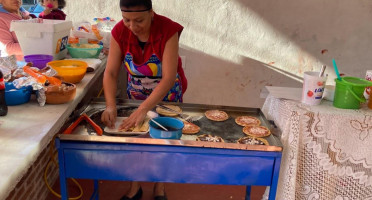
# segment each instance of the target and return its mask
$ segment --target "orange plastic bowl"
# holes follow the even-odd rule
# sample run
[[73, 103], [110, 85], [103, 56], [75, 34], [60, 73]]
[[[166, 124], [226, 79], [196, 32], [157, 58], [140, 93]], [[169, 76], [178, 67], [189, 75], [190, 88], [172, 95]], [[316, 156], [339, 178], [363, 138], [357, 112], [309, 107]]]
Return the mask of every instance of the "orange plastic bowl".
[[86, 62], [77, 60], [56, 60], [58, 61], [53, 61], [48, 63], [49, 66], [56, 70], [58, 74], [56, 74], [62, 78], [64, 82], [73, 83], [78, 83], [82, 80], [86, 73], [88, 65]]

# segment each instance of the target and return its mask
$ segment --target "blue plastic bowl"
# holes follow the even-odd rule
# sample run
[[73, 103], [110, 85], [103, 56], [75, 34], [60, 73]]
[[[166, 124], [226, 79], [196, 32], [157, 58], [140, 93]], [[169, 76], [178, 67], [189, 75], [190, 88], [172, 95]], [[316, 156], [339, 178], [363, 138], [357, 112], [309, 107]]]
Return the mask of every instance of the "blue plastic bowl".
[[8, 106], [18, 105], [26, 103], [30, 101], [31, 94], [32, 92], [32, 88], [31, 86], [25, 87], [23, 87], [19, 89], [15, 88], [15, 86], [10, 82], [6, 82], [5, 85], [5, 101]]
[[157, 117], [152, 119], [154, 120], [168, 129], [170, 131], [165, 131], [150, 120], [149, 125], [150, 129], [149, 130], [150, 135], [152, 138], [161, 139], [180, 139], [182, 135], [182, 130], [184, 126], [184, 123], [180, 120], [175, 118], [169, 117]]

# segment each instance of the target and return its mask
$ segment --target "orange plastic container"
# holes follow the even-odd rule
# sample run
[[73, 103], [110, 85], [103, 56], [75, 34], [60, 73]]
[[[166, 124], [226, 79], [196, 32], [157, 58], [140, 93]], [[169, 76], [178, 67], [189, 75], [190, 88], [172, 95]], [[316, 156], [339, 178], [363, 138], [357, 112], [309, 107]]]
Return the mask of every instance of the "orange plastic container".
[[64, 82], [73, 83], [77, 83], [81, 81], [85, 75], [87, 70], [88, 65], [86, 62], [77, 60], [56, 60], [58, 61], [53, 61], [48, 63], [47, 65], [51, 66], [52, 68], [56, 70], [58, 74], [56, 74], [62, 78]]

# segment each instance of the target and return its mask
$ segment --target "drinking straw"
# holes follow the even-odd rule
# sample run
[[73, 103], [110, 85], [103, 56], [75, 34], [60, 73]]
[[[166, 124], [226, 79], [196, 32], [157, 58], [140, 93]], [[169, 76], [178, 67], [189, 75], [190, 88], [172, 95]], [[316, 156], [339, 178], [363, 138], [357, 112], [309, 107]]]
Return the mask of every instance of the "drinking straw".
[[325, 69], [326, 69], [326, 65], [323, 65], [321, 68], [319, 75], [319, 77], [323, 77]]
[[338, 80], [342, 81], [340, 80], [342, 80], [338, 70], [338, 68], [336, 64], [335, 59], [332, 59], [333, 64], [334, 68], [335, 71], [338, 78]]

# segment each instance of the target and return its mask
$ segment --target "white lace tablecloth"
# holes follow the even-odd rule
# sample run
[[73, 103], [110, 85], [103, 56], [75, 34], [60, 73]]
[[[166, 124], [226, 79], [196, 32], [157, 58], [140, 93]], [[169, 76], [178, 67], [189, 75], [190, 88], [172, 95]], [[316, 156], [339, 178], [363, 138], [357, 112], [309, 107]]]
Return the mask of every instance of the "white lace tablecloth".
[[320, 106], [309, 106], [293, 100], [279, 99], [269, 94], [263, 106], [262, 110], [268, 119], [273, 120], [282, 133], [281, 138], [284, 147], [283, 152], [278, 185], [276, 199], [283, 200], [307, 199], [312, 200], [318, 199], [323, 200], [372, 200], [372, 111], [364, 105], [359, 110], [339, 109], [332, 106], [332, 102], [323, 100]]

